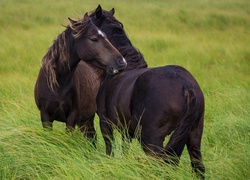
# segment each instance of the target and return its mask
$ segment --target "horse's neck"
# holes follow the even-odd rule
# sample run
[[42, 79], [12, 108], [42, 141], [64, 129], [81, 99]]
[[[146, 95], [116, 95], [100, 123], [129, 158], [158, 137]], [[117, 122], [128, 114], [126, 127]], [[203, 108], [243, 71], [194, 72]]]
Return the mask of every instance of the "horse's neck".
[[66, 65], [65, 64], [57, 63], [56, 66], [55, 70], [56, 82], [58, 83], [58, 87], [59, 89], [64, 88], [66, 88], [66, 86], [71, 86], [71, 82], [70, 84], [73, 75], [79, 62], [80, 61], [75, 60], [70, 60], [70, 63]]
[[134, 47], [133, 46], [131, 42], [126, 35], [122, 36], [117, 36], [114, 38], [115, 35], [114, 35], [110, 38], [109, 39], [110, 41], [116, 48], [128, 46]]
[[126, 59], [127, 63], [127, 69], [126, 67], [125, 71], [128, 70], [142, 68], [147, 68], [147, 64], [143, 56], [134, 46], [130, 45], [126, 46], [119, 47], [117, 48], [124, 58]]
[[75, 68], [73, 69], [71, 68], [67, 70], [62, 70], [59, 72], [57, 72], [56, 76], [58, 84], [59, 84], [59, 87], [64, 87], [62, 86], [68, 85], [68, 84], [72, 78], [73, 74], [75, 70]]
[[95, 66], [91, 65], [91, 66], [94, 70], [97, 76], [100, 80], [101, 83], [103, 80], [106, 76], [106, 71]]
[[114, 45], [126, 60], [128, 64], [127, 68], [125, 70], [140, 68], [144, 68], [147, 67], [147, 64], [143, 56], [133, 45], [129, 39], [126, 34], [122, 34], [124, 35], [113, 35], [113, 36], [109, 38], [110, 42]]

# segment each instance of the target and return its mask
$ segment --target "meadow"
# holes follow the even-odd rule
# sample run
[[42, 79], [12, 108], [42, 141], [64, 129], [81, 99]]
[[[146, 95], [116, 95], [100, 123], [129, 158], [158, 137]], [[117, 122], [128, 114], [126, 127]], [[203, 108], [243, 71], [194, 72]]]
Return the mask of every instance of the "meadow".
[[206, 179], [220, 179], [241, 180], [250, 178], [250, 84], [250, 0], [192, 0], [188, 1], [174, 0], [139, 0], [135, 1], [131, 0], [100, 1], [94, 0], [73, 0], [69, 1], [61, 0], [0, 0], [0, 179], [68, 179], [198, 179], [191, 172], [190, 162], [187, 150], [185, 148], [179, 166], [175, 168], [167, 165], [163, 162], [145, 155], [136, 139], [131, 144], [127, 144], [127, 153], [122, 153], [120, 133], [116, 132], [115, 153], [114, 157], [105, 156], [105, 145], [100, 132], [98, 115], [95, 119], [96, 128], [98, 133], [96, 150], [77, 130], [71, 133], [66, 133], [64, 123], [54, 122], [54, 130], [51, 132], [43, 131], [39, 113], [34, 100], [34, 86], [41, 63], [42, 58], [58, 34], [64, 30], [63, 26], [68, 24], [68, 17], [75, 19], [81, 18], [85, 13], [95, 9], [100, 2], [102, 7], [109, 10], [114, 7], [116, 11], [115, 16], [123, 23], [126, 32], [135, 47], [142, 52], [150, 67], [162, 66], [169, 64], [178, 64], [189, 70], [198, 81], [204, 93], [206, 102], [205, 121], [202, 143], [203, 160], [206, 168]]

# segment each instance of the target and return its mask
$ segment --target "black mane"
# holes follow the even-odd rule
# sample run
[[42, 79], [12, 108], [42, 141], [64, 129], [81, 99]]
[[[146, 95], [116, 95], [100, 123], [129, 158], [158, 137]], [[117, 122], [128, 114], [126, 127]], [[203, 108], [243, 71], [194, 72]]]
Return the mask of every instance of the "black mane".
[[[136, 49], [128, 38], [124, 30], [123, 25], [122, 23], [115, 18], [111, 12], [104, 10], [102, 10], [102, 16], [97, 18], [95, 12], [91, 12], [90, 16], [92, 20], [97, 27], [101, 28], [101, 30], [105, 32], [109, 40], [119, 51], [126, 60], [128, 64], [127, 68], [125, 69], [128, 70], [138, 68], [145, 68], [148, 66], [141, 52]], [[106, 32], [109, 32], [111, 29], [112, 31], [111, 35], [110, 35]]]
[[122, 46], [124, 47], [119, 47], [117, 48], [118, 50], [126, 60], [127, 62], [127, 66], [126, 70], [138, 68], [147, 68], [147, 64], [142, 54], [143, 53], [141, 53], [132, 46]]

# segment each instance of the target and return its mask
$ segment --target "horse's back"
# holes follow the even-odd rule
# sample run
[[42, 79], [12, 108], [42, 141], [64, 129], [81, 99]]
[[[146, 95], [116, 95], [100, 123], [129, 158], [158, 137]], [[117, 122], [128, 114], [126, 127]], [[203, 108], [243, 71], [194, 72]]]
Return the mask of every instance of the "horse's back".
[[203, 95], [198, 83], [197, 82], [190, 72], [189, 72], [184, 68], [180, 66], [173, 65], [169, 65], [169, 66], [158, 67], [156, 68], [152, 68], [140, 75], [137, 79], [135, 85], [135, 89], [139, 88], [142, 95], [145, 90], [146, 92], [144, 93], [153, 93], [159, 97], [159, 95], [161, 95], [168, 98], [174, 98], [179, 99], [176, 97], [181, 97], [182, 94], [184, 89], [193, 89], [197, 95], [201, 96]]

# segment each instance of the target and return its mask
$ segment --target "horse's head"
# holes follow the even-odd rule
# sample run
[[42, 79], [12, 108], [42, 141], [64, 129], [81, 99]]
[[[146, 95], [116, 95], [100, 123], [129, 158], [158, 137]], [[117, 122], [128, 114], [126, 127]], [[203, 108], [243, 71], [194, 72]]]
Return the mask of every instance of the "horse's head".
[[114, 15], [115, 11], [113, 7], [110, 11], [103, 10], [101, 6], [99, 4], [98, 6], [92, 13], [91, 11], [90, 17], [93, 23], [104, 32], [107, 36], [109, 40], [121, 53], [126, 59], [128, 64], [126, 70], [130, 69], [147, 67], [147, 64], [142, 54], [135, 48], [133, 46], [131, 42], [127, 36], [124, 30], [123, 24], [114, 17]]
[[71, 24], [70, 26], [73, 31], [74, 41], [74, 48], [79, 59], [81, 59], [99, 68], [105, 69], [108, 74], [114, 74], [126, 68], [127, 63], [123, 57], [120, 53], [109, 41], [106, 36], [104, 32], [103, 32], [97, 27], [93, 24], [90, 18], [86, 12], [83, 19], [78, 21], [75, 21], [69, 18]]
[[105, 33], [112, 44], [117, 48], [128, 45], [132, 46], [132, 45], [126, 34], [124, 30], [123, 24], [114, 17], [114, 15], [115, 11], [113, 7], [110, 11], [103, 10], [101, 6], [99, 4], [98, 6], [90, 15], [92, 22]]

